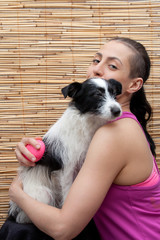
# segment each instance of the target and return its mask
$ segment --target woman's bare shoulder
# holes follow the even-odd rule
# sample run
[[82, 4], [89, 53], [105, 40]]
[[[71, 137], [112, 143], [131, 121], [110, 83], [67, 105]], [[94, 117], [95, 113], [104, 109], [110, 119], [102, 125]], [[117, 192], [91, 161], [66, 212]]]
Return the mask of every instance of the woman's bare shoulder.
[[[130, 118], [126, 118], [111, 122], [103, 126], [99, 129], [98, 129], [97, 133], [99, 133], [96, 135], [103, 135], [110, 138], [111, 139], [116, 137], [117, 140], [120, 140], [123, 135], [123, 137], [124, 141], [127, 137], [127, 139], [132, 138], [138, 134], [144, 136], [144, 134], [141, 127], [140, 126], [136, 121]], [[104, 131], [104, 135], [103, 133]]]
[[[125, 164], [124, 160], [125, 162], [126, 146], [123, 146], [127, 144], [128, 144], [127, 137], [124, 137], [127, 135], [129, 127], [125, 128], [126, 123], [119, 121], [114, 121], [116, 122], [109, 123], [99, 128], [95, 134], [91, 142], [89, 149], [89, 153], [93, 154], [92, 155], [92, 162], [93, 164], [93, 159], [96, 155], [97, 156], [98, 162], [105, 161], [103, 162], [108, 163], [111, 161], [111, 164], [118, 160], [115, 159], [119, 159], [120, 167], [124, 166]], [[121, 158], [117, 156], [122, 156]], [[123, 139], [125, 138], [126, 140]]]
[[129, 118], [125, 118], [125, 119], [118, 120], [107, 124], [98, 129], [94, 137], [94, 141], [98, 144], [104, 146], [104, 149], [106, 149], [106, 152], [110, 151], [114, 154], [118, 149], [119, 155], [120, 155], [124, 158], [128, 156], [129, 152], [133, 151], [133, 147], [138, 149], [140, 145], [143, 147], [142, 144], [146, 147], [147, 147], [147, 143], [145, 135], [142, 129], [139, 125], [135, 120]]
[[110, 139], [111, 140], [116, 138], [118, 141], [123, 135], [123, 137], [130, 135], [129, 133], [134, 131], [140, 127], [136, 125], [138, 124], [133, 120], [128, 118], [124, 118], [126, 119], [123, 119], [111, 122], [106, 124], [97, 130], [96, 134], [97, 136], [105, 138], [105, 137]]

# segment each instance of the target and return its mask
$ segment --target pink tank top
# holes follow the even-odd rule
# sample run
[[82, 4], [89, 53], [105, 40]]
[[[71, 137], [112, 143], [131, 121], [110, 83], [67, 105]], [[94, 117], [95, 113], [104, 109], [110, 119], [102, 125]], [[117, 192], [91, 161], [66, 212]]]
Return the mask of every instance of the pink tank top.
[[149, 177], [144, 181], [140, 183], [133, 185], [131, 186], [141, 186], [146, 187], [144, 186], [148, 187], [146, 186], [152, 186], [156, 184], [159, 180], [159, 176], [160, 177], [154, 162], [153, 163], [153, 168], [151, 173]]
[[[94, 220], [99, 231], [102, 240], [160, 240], [160, 183], [159, 172], [158, 167], [154, 158], [154, 165], [153, 170], [151, 176], [147, 180], [142, 183], [130, 186], [123, 186], [112, 184], [101, 206], [95, 215]], [[135, 120], [140, 125], [137, 119], [133, 114], [128, 112], [124, 112], [121, 117], [117, 118], [117, 120], [124, 118], [131, 118]], [[158, 174], [158, 177], [154, 183], [150, 179], [153, 175], [154, 170], [157, 177]], [[149, 180], [151, 182], [150, 186], [143, 183]]]

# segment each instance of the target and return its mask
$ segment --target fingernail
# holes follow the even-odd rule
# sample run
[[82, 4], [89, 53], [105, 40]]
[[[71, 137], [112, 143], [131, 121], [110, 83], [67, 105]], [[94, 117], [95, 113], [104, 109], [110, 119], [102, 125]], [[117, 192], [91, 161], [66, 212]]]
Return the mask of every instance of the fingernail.
[[36, 145], [36, 147], [38, 150], [41, 146], [40, 145]]
[[33, 157], [32, 160], [33, 161], [35, 161], [37, 159]]

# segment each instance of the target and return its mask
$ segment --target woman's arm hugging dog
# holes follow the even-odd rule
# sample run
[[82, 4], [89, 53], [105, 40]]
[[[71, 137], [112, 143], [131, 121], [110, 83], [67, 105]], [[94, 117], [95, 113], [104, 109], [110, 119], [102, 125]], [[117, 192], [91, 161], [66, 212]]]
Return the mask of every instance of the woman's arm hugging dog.
[[[58, 207], [62, 207], [63, 204], [68, 192], [84, 161], [89, 145], [94, 134], [98, 128], [121, 115], [121, 108], [119, 104], [116, 100], [117, 95], [121, 94], [122, 88], [121, 83], [120, 83], [113, 79], [107, 80], [99, 78], [91, 78], [82, 83], [75, 82], [63, 88], [62, 92], [65, 98], [68, 96], [72, 99], [62, 116], [49, 130], [44, 136], [43, 139], [46, 147], [46, 151], [42, 159], [37, 163], [35, 167], [25, 167], [21, 166], [19, 169], [19, 175], [22, 181], [24, 190], [27, 194], [41, 202]], [[30, 222], [29, 218], [26, 215], [14, 202], [11, 201], [9, 215], [15, 217], [17, 223], [23, 223]]]

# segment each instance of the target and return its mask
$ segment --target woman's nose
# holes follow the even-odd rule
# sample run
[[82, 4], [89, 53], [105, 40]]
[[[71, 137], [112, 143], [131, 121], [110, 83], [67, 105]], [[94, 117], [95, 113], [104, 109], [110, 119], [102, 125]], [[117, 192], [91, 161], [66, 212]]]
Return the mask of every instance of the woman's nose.
[[93, 72], [94, 76], [103, 77], [104, 75], [104, 66], [100, 63], [98, 64], [95, 66], [94, 65]]

